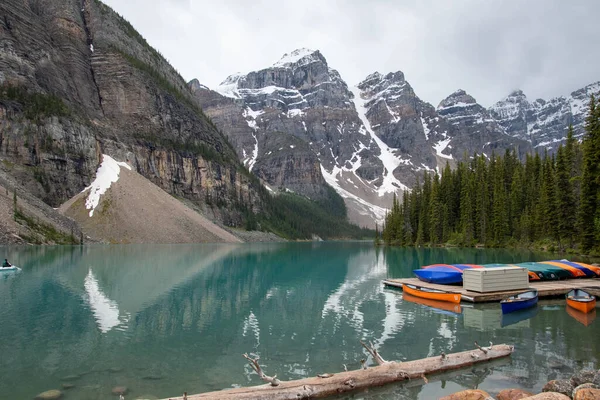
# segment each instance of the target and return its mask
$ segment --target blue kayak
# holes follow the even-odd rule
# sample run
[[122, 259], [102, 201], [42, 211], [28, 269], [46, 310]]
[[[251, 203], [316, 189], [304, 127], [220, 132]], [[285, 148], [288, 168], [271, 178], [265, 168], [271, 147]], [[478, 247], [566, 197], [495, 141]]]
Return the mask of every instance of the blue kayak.
[[463, 270], [471, 268], [481, 268], [480, 266], [467, 264], [436, 264], [428, 266], [413, 271], [421, 281], [439, 284], [460, 284], [463, 280]]
[[538, 301], [538, 293], [536, 289], [528, 291], [511, 296], [501, 301], [501, 305], [502, 313], [505, 314], [513, 312], [530, 308], [536, 306]]
[[440, 284], [457, 284], [462, 283], [462, 270], [453, 266], [444, 264], [435, 264], [418, 269], [413, 271], [419, 279], [425, 282]]

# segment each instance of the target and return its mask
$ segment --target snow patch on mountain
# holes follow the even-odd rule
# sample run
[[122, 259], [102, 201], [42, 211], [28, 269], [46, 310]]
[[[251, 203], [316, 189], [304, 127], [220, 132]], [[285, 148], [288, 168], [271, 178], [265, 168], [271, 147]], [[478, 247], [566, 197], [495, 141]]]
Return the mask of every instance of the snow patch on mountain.
[[272, 67], [287, 67], [291, 65], [291, 64], [295, 64], [302, 60], [306, 62], [300, 64], [305, 65], [309, 62], [316, 61], [316, 57], [314, 55], [317, 51], [305, 48], [301, 48], [293, 51], [289, 54], [287, 53], [277, 62]]
[[215, 88], [215, 91], [224, 96], [229, 98], [238, 99], [241, 97], [238, 90], [239, 81], [245, 78], [245, 75], [241, 73], [237, 73], [232, 75], [231, 75], [224, 80], [220, 85]]
[[371, 212], [375, 216], [377, 221], [380, 222], [384, 220], [387, 213], [387, 209], [373, 204], [354, 194], [342, 188], [338, 180], [338, 176], [342, 175], [342, 169], [335, 166], [330, 174], [321, 164], [321, 172], [325, 180], [341, 197], [351, 199], [363, 206]]
[[408, 187], [402, 184], [399, 180], [394, 177], [393, 173], [401, 163], [401, 160], [397, 157], [395, 155], [392, 148], [388, 147], [374, 132], [367, 118], [365, 105], [366, 101], [362, 99], [360, 87], [355, 86], [350, 88], [350, 90], [354, 96], [353, 101], [360, 120], [367, 132], [379, 148], [381, 152], [379, 158], [382, 162], [384, 166], [384, 171], [383, 182], [379, 188], [378, 193], [380, 197], [387, 193], [395, 193], [398, 189], [407, 191]]
[[447, 139], [442, 140], [433, 145], [433, 148], [436, 150], [436, 154], [441, 157], [448, 159], [453, 159], [452, 155], [447, 155], [442, 153], [448, 146], [451, 140], [451, 138], [447, 138]]
[[89, 190], [89, 194], [85, 202], [85, 207], [89, 210], [89, 217], [93, 216], [95, 208], [98, 206], [101, 196], [110, 188], [112, 184], [118, 181], [120, 172], [120, 166], [131, 170], [131, 168], [126, 162], [118, 162], [109, 156], [107, 155], [102, 155], [103, 160], [97, 171], [95, 180], [81, 192]]

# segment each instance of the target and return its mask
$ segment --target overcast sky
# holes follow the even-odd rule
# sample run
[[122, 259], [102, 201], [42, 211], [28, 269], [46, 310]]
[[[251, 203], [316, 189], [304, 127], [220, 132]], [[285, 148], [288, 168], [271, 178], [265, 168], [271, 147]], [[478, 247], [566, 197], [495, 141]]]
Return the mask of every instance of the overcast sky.
[[337, 69], [349, 85], [355, 85], [375, 70], [384, 73], [402, 70], [419, 97], [437, 106], [442, 99], [460, 87], [487, 107], [519, 87], [530, 100], [564, 95], [600, 79], [600, 0], [528, 0], [464, 0], [458, 1], [406, 0], [103, 0], [132, 23], [151, 45], [158, 49], [188, 81], [194, 78], [213, 88], [233, 72], [249, 72], [267, 67], [280, 59], [283, 54], [302, 47], [320, 50], [332, 68]]

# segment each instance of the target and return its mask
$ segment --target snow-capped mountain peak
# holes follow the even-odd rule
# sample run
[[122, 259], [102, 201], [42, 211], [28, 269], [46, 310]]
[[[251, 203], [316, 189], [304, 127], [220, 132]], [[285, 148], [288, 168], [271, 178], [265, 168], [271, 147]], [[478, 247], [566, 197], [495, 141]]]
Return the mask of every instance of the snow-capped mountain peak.
[[282, 58], [271, 66], [274, 68], [283, 68], [288, 67], [292, 65], [297, 64], [305, 65], [311, 62], [318, 61], [324, 61], [323, 57], [318, 50], [313, 50], [305, 48], [301, 48], [293, 51], [289, 53], [284, 54]]

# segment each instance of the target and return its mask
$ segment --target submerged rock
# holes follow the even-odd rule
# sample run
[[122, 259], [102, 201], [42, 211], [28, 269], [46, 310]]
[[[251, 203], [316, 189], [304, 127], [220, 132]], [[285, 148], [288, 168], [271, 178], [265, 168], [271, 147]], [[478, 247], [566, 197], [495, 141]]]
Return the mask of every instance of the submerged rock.
[[442, 397], [441, 396], [440, 400], [493, 400], [493, 398], [486, 392], [482, 390], [465, 390], [463, 391], [457, 392], [448, 396]]
[[572, 398], [579, 400], [600, 400], [600, 392], [599, 387], [591, 383], [586, 383], [576, 387], [573, 391]]
[[567, 365], [564, 360], [562, 360], [556, 357], [551, 357], [547, 360], [546, 364], [549, 368], [564, 371], [570, 371], [573, 369]]
[[496, 395], [497, 400], [518, 400], [522, 399], [527, 398], [534, 395], [534, 393], [519, 389], [506, 389], [501, 391], [500, 391], [497, 396]]
[[587, 383], [591, 383], [593, 382], [596, 375], [596, 371], [590, 370], [585, 370], [578, 372], [571, 377], [571, 383], [572, 383], [574, 387]]
[[555, 392], [563, 394], [569, 398], [572, 394], [574, 387], [571, 381], [564, 379], [560, 380], [553, 380], [548, 382], [542, 389], [543, 392]]
[[117, 386], [112, 389], [112, 394], [115, 395], [125, 395], [129, 390], [127, 387], [123, 386]]
[[63, 383], [62, 386], [62, 388], [66, 390], [71, 389], [75, 387], [75, 384], [69, 383]]
[[59, 390], [50, 390], [39, 394], [35, 397], [35, 400], [56, 400], [61, 398], [63, 393]]

